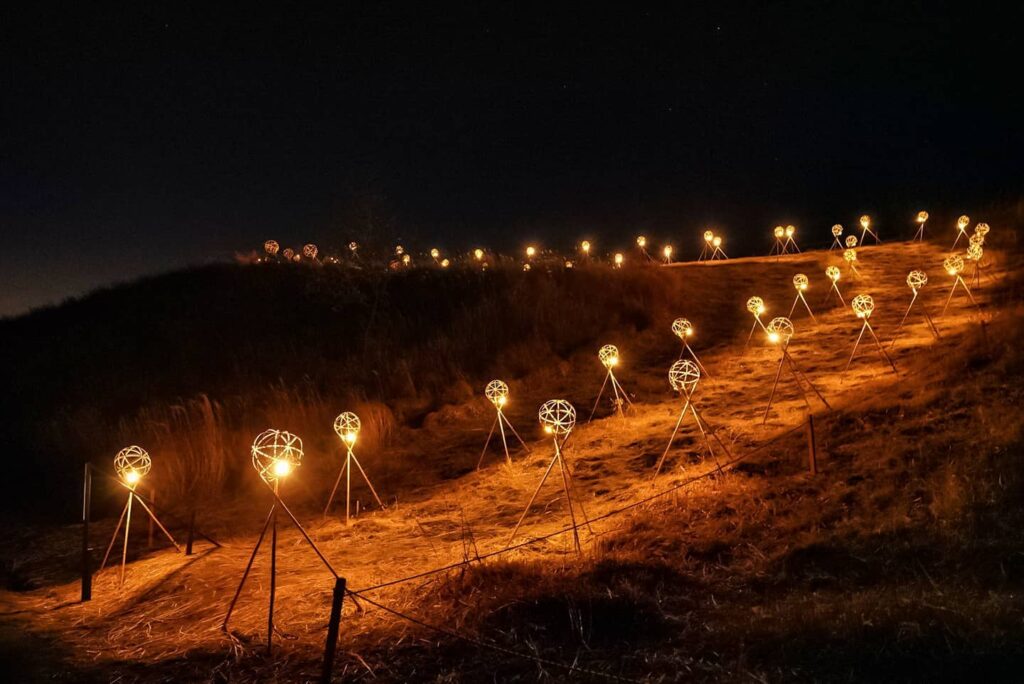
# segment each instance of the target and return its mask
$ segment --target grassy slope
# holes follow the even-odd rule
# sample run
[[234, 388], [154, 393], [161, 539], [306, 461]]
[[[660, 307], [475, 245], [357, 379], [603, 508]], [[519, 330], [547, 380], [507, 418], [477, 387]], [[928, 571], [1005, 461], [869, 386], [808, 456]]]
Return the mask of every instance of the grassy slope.
[[[800, 472], [805, 446], [801, 434], [788, 437], [740, 467], [641, 509], [597, 524], [582, 559], [575, 558], [566, 535], [499, 562], [373, 594], [378, 601], [505, 645], [632, 677], [734, 679], [836, 678], [848, 679], [1001, 677], [1020, 665], [1022, 555], [1018, 388], [1020, 365], [1016, 279], [1004, 277], [998, 293], [990, 284], [983, 292], [996, 316], [981, 338], [971, 309], [959, 304], [941, 322], [943, 343], [933, 345], [923, 325], [915, 324], [896, 347], [899, 381], [869, 354], [859, 357], [843, 383], [837, 378], [858, 326], [845, 310], [824, 314], [811, 330], [799, 316], [792, 354], [839, 409], [819, 423], [823, 473], [813, 480]], [[243, 679], [314, 672], [330, 583], [294, 533], [285, 533], [278, 624], [300, 637], [269, 662], [243, 645], [262, 631], [266, 589], [262, 574], [233, 622], [242, 640], [237, 660], [216, 627], [254, 536], [239, 531], [258, 523], [258, 513], [242, 507], [208, 521], [219, 532], [234, 531], [228, 547], [186, 564], [169, 553], [150, 554], [133, 563], [124, 594], [113, 592], [111, 572], [98, 577], [96, 602], [60, 608], [77, 590], [56, 575], [35, 580], [49, 588], [3, 597], [13, 608], [34, 611], [17, 618], [60, 652], [79, 676], [215, 675]], [[366, 457], [376, 483], [399, 502], [387, 512], [363, 517], [352, 527], [316, 520], [314, 503], [298, 507], [329, 555], [356, 588], [462, 557], [468, 547], [484, 552], [502, 546], [548, 457], [542, 441], [525, 460], [472, 473], [488, 417], [477, 401], [451, 404], [409, 429], [385, 452]], [[790, 389], [765, 429], [758, 420], [774, 371], [770, 349], [741, 350], [747, 320], [733, 312], [748, 294], [762, 294], [774, 310], [788, 308], [792, 272], [820, 274], [829, 255], [813, 254], [777, 264], [766, 260], [678, 269], [688, 290], [676, 309], [697, 322], [703, 359], [714, 377], [699, 389], [699, 405], [738, 454], [800, 422], [803, 404]], [[643, 401], [626, 421], [608, 417], [578, 430], [569, 453], [590, 514], [595, 515], [650, 493], [650, 467], [662, 449], [679, 406], [665, 391], [664, 369], [675, 356], [664, 312], [647, 333], [612, 336], [623, 352], [622, 382]], [[448, 676], [475, 682], [499, 665], [503, 679], [536, 678], [536, 665], [484, 652], [403, 624], [375, 610], [348, 612], [340, 671], [398, 681]], [[583, 408], [596, 392], [601, 373], [590, 350], [522, 375], [510, 416], [532, 438], [532, 406], [563, 393]], [[874, 321], [886, 339], [907, 300], [902, 278], [910, 266], [927, 265], [939, 290], [938, 249], [895, 246], [861, 253], [879, 308]], [[686, 429], [659, 487], [711, 469], [691, 429]], [[543, 513], [529, 517], [526, 534], [541, 534], [564, 525], [564, 507], [552, 486], [542, 498]], [[295, 501], [315, 499], [313, 475], [296, 483]], [[47, 537], [64, 549], [71, 531]]]

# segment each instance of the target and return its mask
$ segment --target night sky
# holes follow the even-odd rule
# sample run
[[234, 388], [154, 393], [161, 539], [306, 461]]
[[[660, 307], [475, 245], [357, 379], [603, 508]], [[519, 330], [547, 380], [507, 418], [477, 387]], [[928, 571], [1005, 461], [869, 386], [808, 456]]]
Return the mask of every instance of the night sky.
[[768, 3], [681, 3], [670, 13], [624, 3], [609, 14], [516, 8], [446, 12], [427, 5], [412, 14], [397, 5], [337, 3], [327, 12], [182, 9], [171, 3], [139, 3], [114, 11], [83, 4], [5, 17], [0, 177], [0, 315], [13, 314], [112, 282], [190, 264], [226, 260], [272, 236], [286, 244], [340, 245], [353, 237], [457, 249], [481, 244], [515, 250], [528, 241], [561, 248], [586, 235], [606, 249], [628, 246], [637, 232], [672, 239], [690, 258], [699, 246], [698, 232], [710, 223], [727, 234], [732, 255], [766, 251], [771, 225], [789, 221], [827, 241], [831, 223], [853, 224], [861, 212], [875, 213], [891, 233], [907, 229], [916, 210], [957, 213], [1020, 197], [1024, 181], [1021, 51], [1008, 40], [1024, 23], [1024, 11], [971, 4], [806, 2]]

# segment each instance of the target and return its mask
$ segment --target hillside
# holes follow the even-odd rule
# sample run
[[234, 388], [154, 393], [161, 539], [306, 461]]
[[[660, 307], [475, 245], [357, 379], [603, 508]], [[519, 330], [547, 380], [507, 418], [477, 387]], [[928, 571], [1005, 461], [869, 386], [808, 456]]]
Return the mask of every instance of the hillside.
[[[218, 628], [271, 500], [249, 465], [248, 443], [267, 426], [301, 435], [306, 456], [281, 494], [358, 597], [346, 599], [336, 676], [346, 680], [451, 681], [623, 678], [629, 680], [1011, 680], [1024, 662], [1021, 430], [1020, 258], [993, 248], [973, 306], [961, 293], [938, 315], [952, 280], [941, 271], [945, 245], [898, 243], [859, 249], [861, 279], [852, 281], [839, 251], [654, 268], [463, 272], [416, 271], [387, 277], [253, 267], [220, 267], [163, 277], [0, 326], [7, 350], [5, 414], [17, 416], [9, 447], [28, 454], [25, 478], [47, 470], [74, 510], [78, 468], [67, 468], [67, 449], [100, 463], [128, 442], [144, 443], [153, 455], [158, 497], [182, 517], [195, 508], [203, 527], [225, 545], [185, 559], [168, 548], [149, 550], [136, 527], [125, 588], [118, 590], [116, 569], [97, 575], [93, 602], [77, 604], [75, 527], [20, 527], [7, 540], [4, 643], [30, 645], [46, 659], [21, 655], [23, 670], [88, 680], [297, 680], [316, 676], [333, 580], [292, 527], [280, 524], [276, 621], [281, 632], [273, 659], [261, 655], [266, 626], [267, 562], [261, 556], [226, 636]], [[796, 309], [790, 355], [832, 407], [813, 398], [819, 473], [807, 473], [806, 406], [785, 369], [768, 419], [762, 423], [779, 356], [760, 331], [745, 345], [752, 320], [743, 303], [756, 294], [768, 304], [765, 319], [789, 313], [795, 273], [807, 273], [814, 319]], [[537, 424], [536, 408], [555, 396], [572, 401], [580, 417], [565, 450], [591, 526], [580, 529], [582, 553], [576, 554], [560, 487], [550, 479], [514, 541], [542, 540], [499, 554], [553, 454]], [[364, 512], [351, 524], [319, 514], [340, 463], [331, 421], [342, 409], [360, 412], [367, 430], [356, 451], [389, 508]], [[692, 398], [717, 437], [710, 457], [692, 420], [686, 420], [659, 476], [653, 474], [683, 403], [670, 390], [666, 371], [681, 351], [669, 326], [680, 315], [695, 323], [691, 344], [707, 370]], [[532, 448], [506, 465], [496, 449], [475, 469], [494, 414], [481, 389], [494, 376], [512, 387], [506, 415]], [[861, 323], [846, 306], [826, 305], [825, 267], [843, 266], [842, 295], [871, 294], [877, 307], [870, 320], [897, 367], [894, 373], [867, 337], [844, 374]], [[615, 373], [635, 403], [622, 419], [607, 402], [586, 422], [604, 375], [596, 350], [610, 342], [622, 353]], [[904, 279], [912, 268], [924, 268], [932, 280], [922, 293], [942, 337], [935, 340], [916, 308], [894, 345], [889, 343], [911, 297]], [[389, 609], [491, 645], [490, 649], [397, 617]], [[117, 514], [117, 490], [99, 483], [98, 508]], [[103, 550], [117, 520], [95, 525], [93, 547]], [[397, 584], [367, 589], [451, 564], [458, 567]], [[370, 493], [359, 484], [354, 493], [364, 507]]]

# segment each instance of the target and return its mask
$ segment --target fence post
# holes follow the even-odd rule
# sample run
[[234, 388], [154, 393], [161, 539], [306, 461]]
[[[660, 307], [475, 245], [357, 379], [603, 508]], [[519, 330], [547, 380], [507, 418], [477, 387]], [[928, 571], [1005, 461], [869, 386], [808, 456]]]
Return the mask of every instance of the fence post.
[[81, 602], [92, 600], [92, 570], [90, 546], [89, 526], [91, 514], [92, 471], [90, 463], [86, 462], [84, 467], [82, 521], [82, 547], [81, 570]]
[[332, 678], [334, 661], [338, 637], [344, 595], [346, 590], [346, 581], [344, 577], [338, 577], [335, 582], [330, 617], [328, 627], [327, 640], [325, 646], [321, 680], [322, 684], [329, 684]]
[[193, 552], [193, 548], [195, 525], [195, 520], [196, 516], [195, 509], [193, 508], [190, 515], [185, 554], [187, 556], [191, 556]]
[[810, 475], [814, 477], [817, 473], [817, 459], [815, 433], [814, 429], [813, 416], [809, 414], [807, 424], [808, 454], [808, 464]]

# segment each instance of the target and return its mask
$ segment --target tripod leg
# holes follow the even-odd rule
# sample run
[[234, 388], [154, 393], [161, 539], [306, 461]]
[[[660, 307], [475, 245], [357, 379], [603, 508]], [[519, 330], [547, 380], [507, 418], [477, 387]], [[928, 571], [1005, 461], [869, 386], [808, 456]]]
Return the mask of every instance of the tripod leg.
[[980, 311], [980, 307], [974, 297], [967, 285], [963, 280], [963, 279], [958, 276], [959, 282], [961, 283], [971, 302]]
[[703, 416], [700, 412], [697, 411], [695, 407], [693, 407], [696, 415], [698, 415], [700, 421], [704, 423], [705, 428], [720, 446], [727, 455], [732, 459], [733, 455], [731, 451], [725, 443], [717, 436], [717, 428], [713, 428]]
[[773, 400], [781, 374], [785, 357], [784, 353], [779, 360], [777, 371], [774, 381], [772, 390], [765, 411], [762, 422], [762, 426], [766, 423]]
[[841, 294], [841, 291], [836, 286], [836, 293], [841, 303], [844, 308], [846, 307], [846, 303]]
[[384, 509], [385, 507], [367, 475], [353, 452], [352, 460], [358, 468], [380, 508]]
[[609, 373], [614, 397], [615, 407], [621, 418], [624, 418], [623, 405], [623, 401], [619, 394], [618, 384], [613, 374]]
[[107, 561], [122, 525], [128, 508], [128, 503], [127, 501], [123, 509], [110, 542], [104, 555], [99, 571], [103, 570]]
[[542, 478], [530, 499], [527, 505], [512, 532], [505, 546], [509, 546], [513, 540], [526, 515], [532, 506], [541, 488], [548, 477], [558, 457], [557, 441], [556, 444], [556, 455], [552, 459]]
[[922, 302], [922, 309], [928, 324], [932, 333], [936, 339], [942, 339], [933, 320], [926, 306]]
[[514, 428], [509, 420], [502, 414], [502, 418], [509, 429], [512, 433], [518, 440], [527, 452], [533, 452], [528, 445], [527, 445]]
[[896, 341], [903, 326], [917, 298], [918, 292], [915, 290], [911, 301], [902, 319], [895, 332], [892, 340], [890, 344], [890, 347], [894, 346]]
[[345, 520], [347, 526], [350, 524], [351, 475], [352, 469], [351, 465], [352, 453], [351, 449], [349, 449], [346, 457], [347, 461], [346, 476], [346, 516]]
[[342, 478], [348, 467], [348, 458], [346, 458], [342, 468], [339, 472], [339, 474], [333, 487], [323, 513], [324, 517], [326, 517], [328, 513]]
[[129, 498], [126, 512], [126, 516], [123, 549], [119, 585], [123, 585], [125, 570], [127, 549], [130, 530], [132, 503], [134, 498], [134, 492], [129, 490]]
[[866, 320], [862, 327], [854, 346], [853, 350], [849, 359], [846, 365], [843, 370], [843, 374], [848, 369], [854, 357], [865, 330], [867, 327], [867, 323]]
[[141, 498], [136, 497], [140, 505], [175, 547], [181, 553], [181, 548], [170, 533], [145, 503]]
[[580, 499], [576, 490], [575, 479], [572, 470], [567, 461], [563, 459], [564, 471], [569, 483], [570, 490], [573, 494], [574, 499], [579, 507], [583, 517], [583, 521], [590, 533], [593, 534], [593, 530], [590, 523], [589, 517], [585, 509], [582, 499]]
[[652, 478], [653, 480], [658, 476], [680, 426], [683, 418], [689, 406], [689, 399], [688, 397], [679, 416], [669, 441], [663, 453], [657, 463], [655, 472]]
[[594, 416], [600, 400], [608, 380], [610, 374], [610, 370], [609, 372], [605, 377], [596, 399], [595, 403], [589, 418], [588, 417], [588, 422], [591, 422]]
[[957, 281], [955, 281], [952, 287], [945, 303], [942, 310], [941, 309], [940, 315], [943, 315], [946, 311], [950, 303], [952, 297], [956, 289]]
[[706, 447], [716, 464], [718, 470], [720, 474], [724, 473], [716, 454], [712, 447], [706, 431], [694, 406], [691, 403], [690, 407], [694, 417], [695, 421], [705, 443]]
[[622, 386], [613, 375], [613, 380], [617, 386], [620, 394], [627, 404], [631, 407], [634, 405], [632, 401]]
[[560, 473], [562, 478], [564, 491], [573, 529], [574, 541], [577, 553], [581, 553], [581, 546], [578, 533], [578, 529], [573, 504], [573, 500], [565, 470], [560, 453], [555, 456], [559, 463]]
[[802, 370], [797, 366], [790, 356], [791, 367], [807, 384], [825, 406], [831, 411], [832, 407], [821, 393]]
[[799, 295], [800, 300], [803, 302], [810, 316], [816, 325], [817, 321], [806, 299], [801, 291]]
[[755, 316], [755, 320], [753, 325], [748, 336], [747, 342], [745, 344], [745, 348], [748, 346], [752, 338], [752, 336], [758, 325], [758, 321]]
[[797, 303], [799, 299], [799, 293], [794, 299], [791, 308], [790, 312], [788, 314], [788, 318], [792, 318]]
[[807, 398], [806, 393], [801, 382], [801, 375], [795, 370], [795, 365], [788, 353], [783, 355], [787, 362], [787, 366], [791, 374], [792, 375], [803, 400], [808, 411], [810, 411], [810, 404]]
[[509, 454], [507, 442], [504, 430], [504, 425], [503, 421], [499, 417], [498, 421], [498, 425], [504, 452], [506, 456], [506, 462], [511, 465], [511, 458]]
[[500, 413], [496, 417], [494, 422], [490, 430], [479, 460], [477, 468], [479, 470], [481, 466], [488, 447], [491, 439], [493, 435], [495, 426], [498, 424]]
[[885, 350], [883, 346], [872, 328], [868, 322], [867, 326], [868, 330], [873, 338], [877, 348], [883, 357], [890, 365], [896, 374], [898, 375], [898, 371], [894, 363]]
[[235, 594], [230, 604], [226, 615], [222, 625], [222, 630], [226, 631], [229, 620], [238, 600], [241, 591], [246, 581], [258, 551], [265, 537], [266, 532], [274, 515], [276, 504], [273, 504], [269, 513], [253, 550]]
[[685, 349], [688, 350], [691, 356], [700, 369], [703, 375], [710, 379], [711, 375], [706, 369], [700, 360], [690, 346], [686, 343]]

